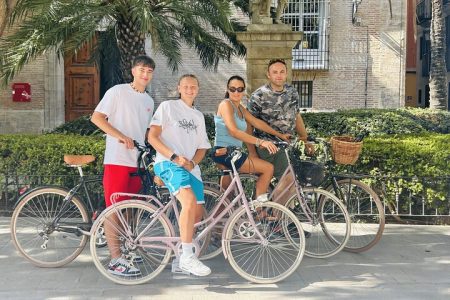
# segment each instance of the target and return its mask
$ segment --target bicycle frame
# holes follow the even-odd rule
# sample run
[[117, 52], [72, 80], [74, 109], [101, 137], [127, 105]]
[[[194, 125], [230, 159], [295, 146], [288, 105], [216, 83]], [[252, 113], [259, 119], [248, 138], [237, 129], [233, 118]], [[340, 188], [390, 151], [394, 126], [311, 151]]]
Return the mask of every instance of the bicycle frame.
[[[68, 191], [67, 195], [64, 199], [64, 203], [52, 222], [52, 226], [56, 229], [66, 232], [71, 233], [76, 233], [81, 232], [82, 234], [90, 236], [91, 234], [89, 230], [92, 225], [92, 219], [88, 222], [69, 222], [59, 223], [62, 216], [66, 211], [69, 205], [71, 200], [78, 192], [82, 187], [87, 199], [88, 211], [93, 212], [94, 208], [86, 184], [99, 181], [99, 179], [85, 179], [82, 170], [81, 166], [77, 166], [78, 170], [80, 174], [80, 179], [78, 184]], [[88, 226], [87, 231], [82, 229], [83, 226]], [[75, 228], [72, 227], [68, 228], [64, 226], [75, 226]]]
[[[305, 203], [305, 198], [302, 187], [297, 180], [294, 169], [291, 162], [288, 151], [289, 151], [288, 147], [283, 149], [288, 161], [288, 165], [278, 183], [274, 188], [272, 192], [269, 196], [269, 199], [273, 199], [276, 194], [276, 198], [280, 198], [287, 194], [293, 186], [295, 186], [295, 190], [298, 198], [303, 211], [310, 222], [313, 222], [311, 217], [312, 213], [309, 207]], [[280, 183], [286, 182], [289, 180], [289, 176], [291, 179], [287, 186], [283, 190], [279, 190]], [[284, 142], [278, 142], [279, 145], [283, 145], [288, 146], [288, 144]]]
[[[233, 177], [231, 183], [223, 194], [213, 210], [207, 218], [195, 224], [194, 228], [210, 223], [195, 237], [195, 244], [198, 245], [200, 240], [221, 220], [223, 216], [227, 213], [241, 200], [244, 206], [251, 225], [255, 228], [256, 235], [260, 239], [248, 239], [248, 242], [256, 242], [263, 243], [264, 237], [258, 229], [256, 223], [251, 214], [251, 210], [255, 209], [253, 205], [250, 205], [245, 195], [244, 190], [234, 163], [237, 159], [237, 153], [232, 162], [233, 172], [231, 176]], [[111, 196], [112, 203], [115, 203], [115, 199], [124, 196], [134, 198], [146, 199], [150, 203], [156, 203], [157, 209], [150, 218], [153, 219], [133, 240], [133, 242], [144, 248], [147, 247], [161, 249], [171, 248], [178, 257], [179, 255], [177, 248], [176, 243], [180, 242], [180, 237], [143, 237], [144, 233], [151, 228], [160, 217], [165, 217], [165, 213], [171, 205], [174, 210], [178, 222], [179, 215], [175, 197], [171, 196], [171, 200], [164, 206], [156, 197], [147, 195], [123, 193], [116, 193]], [[235, 191], [236, 186], [239, 192], [229, 204], [215, 217], [221, 205], [225, 203], [228, 196]], [[123, 229], [128, 227], [126, 221], [123, 216], [113, 204]], [[158, 241], [165, 243], [166, 247], [150, 244], [143, 244], [147, 242], [150, 243]], [[132, 232], [126, 232], [127, 236], [132, 236]], [[222, 236], [222, 247], [224, 247], [224, 236]], [[228, 224], [227, 221], [225, 228]], [[224, 253], [226, 259], [226, 253]]]

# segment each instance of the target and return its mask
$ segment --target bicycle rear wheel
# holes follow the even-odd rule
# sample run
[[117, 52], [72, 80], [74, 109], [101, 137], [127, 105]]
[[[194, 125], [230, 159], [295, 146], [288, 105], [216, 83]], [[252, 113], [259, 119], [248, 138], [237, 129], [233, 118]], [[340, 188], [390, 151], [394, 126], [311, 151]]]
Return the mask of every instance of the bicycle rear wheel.
[[291, 210], [300, 221], [307, 236], [305, 248], [305, 254], [310, 257], [317, 258], [326, 258], [336, 254], [343, 249], [350, 236], [351, 231], [350, 218], [344, 204], [334, 195], [324, 190], [315, 188], [303, 188], [303, 192], [305, 197], [305, 201], [298, 199], [297, 194], [295, 194], [286, 202], [286, 206]]
[[[358, 180], [352, 179], [344, 179], [337, 182], [344, 198], [343, 201], [346, 206], [351, 219], [351, 235], [344, 249], [346, 251], [357, 253], [366, 251], [373, 247], [381, 238], [384, 230], [385, 222], [384, 210], [383, 205], [377, 194], [366, 184]], [[334, 191], [333, 186], [330, 186], [326, 189], [332, 192]]]
[[[64, 212], [61, 212], [62, 207], [66, 202], [65, 199], [69, 192], [61, 188], [45, 187], [36, 190], [25, 196], [19, 203], [14, 210], [11, 221], [11, 234], [12, 240], [17, 250], [30, 262], [39, 267], [61, 267], [71, 262], [81, 253], [87, 242], [88, 237], [77, 231], [77, 224], [89, 222], [89, 217], [86, 209], [81, 201], [74, 196], [70, 201]], [[53, 224], [58, 213], [61, 213], [61, 217], [57, 223]]]
[[[255, 210], [252, 211], [252, 217], [255, 221], [256, 229], [251, 223], [244, 207], [239, 208], [231, 217], [225, 229], [224, 244], [224, 250], [232, 267], [239, 275], [248, 280], [257, 283], [274, 283], [283, 280], [294, 272], [299, 265], [303, 257], [305, 248], [305, 239], [301, 224], [297, 219], [294, 214], [285, 207], [277, 203], [269, 202], [255, 204]], [[258, 235], [257, 230], [263, 237], [262, 241]]]
[[[170, 222], [164, 214], [156, 218], [154, 216], [156, 209], [149, 204], [145, 202], [137, 200], [126, 200], [111, 206], [104, 211], [94, 224], [91, 231], [92, 235], [90, 243], [90, 249], [95, 265], [102, 275], [114, 282], [119, 284], [130, 285], [142, 284], [152, 279], [160, 273], [168, 263], [171, 257], [172, 249], [162, 242], [160, 238], [173, 237], [173, 229]], [[109, 264], [111, 260], [110, 247], [116, 247], [115, 249], [120, 251], [123, 257], [140, 270], [140, 274], [129, 276], [113, 275], [109, 270]], [[97, 229], [102, 226], [105, 228], [110, 228], [113, 232], [108, 233], [109, 236], [114, 236], [114, 242], [108, 243], [108, 247], [102, 248], [97, 247], [95, 241], [96, 239]], [[143, 234], [141, 239], [135, 240], [139, 234]], [[139, 256], [139, 262], [136, 260]]]

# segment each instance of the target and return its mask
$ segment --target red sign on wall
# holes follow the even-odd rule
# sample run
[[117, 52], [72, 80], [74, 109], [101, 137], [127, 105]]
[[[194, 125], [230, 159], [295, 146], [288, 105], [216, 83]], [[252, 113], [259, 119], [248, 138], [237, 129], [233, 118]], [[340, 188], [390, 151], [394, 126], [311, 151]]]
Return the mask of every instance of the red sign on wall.
[[30, 102], [31, 100], [31, 85], [28, 83], [13, 83], [12, 88], [12, 100], [15, 102]]

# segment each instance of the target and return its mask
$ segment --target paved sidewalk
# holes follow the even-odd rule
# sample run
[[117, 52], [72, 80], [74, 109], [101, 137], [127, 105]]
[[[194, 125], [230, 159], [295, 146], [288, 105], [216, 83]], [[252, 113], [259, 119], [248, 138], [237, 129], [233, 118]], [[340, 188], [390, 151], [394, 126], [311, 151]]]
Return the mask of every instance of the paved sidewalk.
[[213, 271], [213, 275], [203, 278], [174, 275], [167, 268], [159, 277], [147, 284], [136, 286], [121, 286], [110, 282], [97, 271], [87, 248], [75, 261], [64, 267], [57, 269], [43, 269], [35, 267], [18, 255], [10, 239], [8, 218], [0, 218], [0, 259], [2, 270], [0, 289], [0, 299], [180, 299], [212, 299], [216, 300], [251, 299], [374, 299], [378, 300], [397, 299], [450, 299], [450, 226], [410, 226], [388, 225], [381, 241], [372, 249], [364, 253], [356, 254], [342, 252], [331, 258], [320, 260], [305, 257], [296, 273], [281, 283], [260, 285], [249, 283], [236, 274], [223, 257], [219, 257], [208, 262]]

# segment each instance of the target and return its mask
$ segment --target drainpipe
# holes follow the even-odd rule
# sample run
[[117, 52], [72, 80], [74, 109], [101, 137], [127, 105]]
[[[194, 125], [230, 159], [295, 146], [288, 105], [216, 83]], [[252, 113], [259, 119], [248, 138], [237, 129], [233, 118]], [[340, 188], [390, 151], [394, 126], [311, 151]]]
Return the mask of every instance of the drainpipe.
[[367, 108], [368, 104], [368, 79], [369, 57], [369, 29], [368, 25], [361, 25], [361, 19], [357, 14], [358, 6], [361, 4], [362, 0], [353, 0], [352, 22], [353, 26], [358, 27], [365, 27], [366, 29], [366, 54], [365, 75], [365, 79], [364, 98], [365, 96], [364, 103], [364, 108]]
[[363, 27], [366, 27], [366, 57], [365, 76], [365, 93], [364, 108], [367, 108], [368, 96], [368, 77], [369, 59], [369, 30], [367, 25]]

